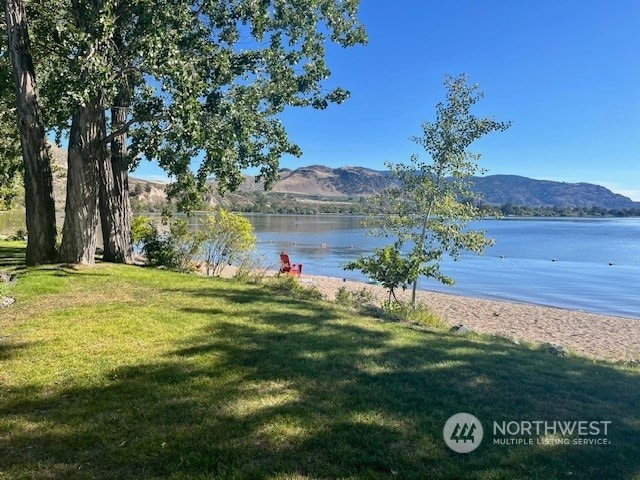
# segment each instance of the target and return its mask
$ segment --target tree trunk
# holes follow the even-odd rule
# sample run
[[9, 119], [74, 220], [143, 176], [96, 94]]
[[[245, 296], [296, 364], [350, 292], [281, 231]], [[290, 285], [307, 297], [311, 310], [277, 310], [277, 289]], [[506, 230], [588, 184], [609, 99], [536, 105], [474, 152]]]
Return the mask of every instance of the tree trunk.
[[95, 261], [96, 238], [98, 219], [97, 201], [98, 197], [99, 164], [107, 159], [104, 140], [106, 127], [104, 109], [99, 99], [94, 99], [86, 105], [79, 107], [73, 116], [69, 140], [67, 183], [67, 193], [60, 260], [67, 263], [93, 265]]
[[26, 255], [26, 265], [54, 262], [56, 250], [56, 225], [52, 173], [45, 138], [45, 132], [39, 103], [34, 64], [31, 55], [26, 14], [22, 0], [5, 0], [5, 11], [9, 50], [13, 68], [13, 73], [17, 95], [18, 117], [18, 125], [23, 154], [26, 216], [26, 223], [28, 235]]
[[[104, 244], [104, 260], [117, 263], [133, 263], [133, 251], [131, 233], [131, 215], [128, 180], [127, 134], [123, 133], [114, 138], [111, 144], [111, 158], [100, 162], [100, 214]], [[128, 98], [124, 92], [116, 97], [111, 113], [112, 131], [119, 129], [127, 120]]]

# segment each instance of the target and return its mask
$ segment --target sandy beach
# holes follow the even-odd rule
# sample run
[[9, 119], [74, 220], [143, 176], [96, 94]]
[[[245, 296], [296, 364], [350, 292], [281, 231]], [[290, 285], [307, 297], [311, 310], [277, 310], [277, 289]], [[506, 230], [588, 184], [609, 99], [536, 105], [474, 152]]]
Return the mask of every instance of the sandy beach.
[[[614, 361], [640, 360], [640, 319], [626, 318], [595, 314], [582, 311], [528, 304], [467, 297], [427, 291], [418, 291], [418, 301], [426, 305], [435, 313], [452, 326], [462, 324], [476, 332], [503, 336], [513, 340], [540, 343], [552, 343], [561, 345], [578, 355]], [[388, 296], [387, 290], [380, 286], [337, 278], [302, 274], [300, 281], [303, 285], [313, 286], [322, 292], [327, 300], [334, 301], [339, 287], [345, 287], [351, 291], [359, 291], [364, 288], [371, 292], [375, 304], [380, 305]], [[234, 267], [227, 267], [223, 274], [226, 278], [236, 273]], [[398, 298], [410, 299], [410, 292], [399, 291]]]
[[[418, 291], [418, 300], [452, 325], [464, 324], [472, 330], [481, 333], [500, 335], [514, 340], [541, 343], [553, 343], [562, 345], [577, 354], [594, 358], [610, 360], [627, 360], [640, 359], [640, 319], [623, 318], [589, 313], [580, 311], [520, 303], [474, 298], [427, 291]], [[300, 280], [303, 285], [312, 285], [319, 289], [328, 300], [334, 300], [338, 289], [343, 286], [352, 291], [360, 291], [363, 287], [370, 291], [377, 304], [387, 299], [388, 292], [380, 286], [328, 277], [303, 275]], [[399, 298], [410, 299], [410, 292], [400, 292]]]

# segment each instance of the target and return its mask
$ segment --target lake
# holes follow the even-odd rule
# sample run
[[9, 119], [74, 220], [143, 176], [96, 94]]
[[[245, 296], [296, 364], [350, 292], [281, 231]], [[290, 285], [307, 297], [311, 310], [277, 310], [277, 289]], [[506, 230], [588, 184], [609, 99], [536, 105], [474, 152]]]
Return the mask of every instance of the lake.
[[[484, 256], [464, 255], [458, 263], [451, 260], [444, 261], [443, 271], [457, 281], [451, 288], [429, 279], [421, 279], [418, 288], [461, 295], [547, 305], [612, 315], [640, 318], [640, 218], [609, 219], [538, 219], [506, 219], [478, 221], [473, 227], [487, 230], [487, 235], [497, 241], [493, 247], [488, 248]], [[258, 250], [268, 258], [277, 260], [279, 252], [286, 249], [294, 262], [303, 263], [303, 273], [332, 276], [362, 281], [369, 280], [359, 273], [342, 270], [341, 265], [388, 243], [387, 239], [369, 236], [357, 217], [324, 215], [310, 216], [247, 215], [254, 226], [259, 240]]]
[[[472, 226], [487, 230], [487, 236], [495, 239], [496, 245], [487, 249], [485, 256], [464, 255], [460, 261], [445, 260], [442, 270], [457, 281], [455, 287], [444, 286], [432, 280], [422, 279], [418, 285], [422, 289], [478, 297], [547, 305], [625, 317], [640, 318], [640, 218], [611, 219], [506, 218], [498, 220], [484, 220]], [[258, 252], [276, 268], [280, 252], [286, 250], [294, 262], [304, 264], [303, 273], [338, 277], [367, 282], [367, 278], [359, 273], [341, 270], [343, 264], [390, 242], [383, 238], [369, 236], [361, 225], [362, 217], [327, 215], [303, 216], [247, 214], [258, 236]], [[0, 233], [12, 232], [24, 224], [21, 215], [0, 213]]]

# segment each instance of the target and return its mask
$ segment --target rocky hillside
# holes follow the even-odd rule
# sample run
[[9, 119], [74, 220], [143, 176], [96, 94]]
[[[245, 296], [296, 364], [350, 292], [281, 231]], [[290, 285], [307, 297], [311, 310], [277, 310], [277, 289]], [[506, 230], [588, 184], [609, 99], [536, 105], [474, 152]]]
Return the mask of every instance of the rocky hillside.
[[273, 187], [273, 192], [325, 196], [368, 196], [377, 194], [391, 185], [389, 176], [381, 172], [361, 167], [342, 167], [334, 169], [316, 165], [293, 170], [283, 169], [279, 180]]
[[602, 186], [586, 183], [570, 183], [541, 180], [536, 180], [524, 177], [511, 175], [493, 175], [474, 179], [474, 190], [483, 196], [486, 202], [497, 205], [513, 204], [517, 206], [540, 207], [597, 207], [609, 209], [630, 209], [640, 207], [640, 202], [634, 202], [630, 199], [622, 195], [614, 193]]
[[[485, 202], [496, 205], [511, 204], [515, 206], [540, 207], [597, 207], [609, 209], [631, 209], [640, 207], [640, 202], [634, 202], [625, 196], [614, 193], [602, 186], [586, 183], [570, 183], [538, 180], [512, 175], [491, 175], [474, 179], [474, 191], [484, 197]], [[280, 179], [273, 187], [274, 192], [305, 196], [340, 197], [368, 196], [378, 194], [393, 183], [388, 173], [361, 167], [344, 167], [333, 169], [322, 166], [308, 166], [294, 170], [282, 169]], [[254, 191], [262, 187], [255, 184], [252, 178], [248, 178], [243, 187], [244, 191]]]

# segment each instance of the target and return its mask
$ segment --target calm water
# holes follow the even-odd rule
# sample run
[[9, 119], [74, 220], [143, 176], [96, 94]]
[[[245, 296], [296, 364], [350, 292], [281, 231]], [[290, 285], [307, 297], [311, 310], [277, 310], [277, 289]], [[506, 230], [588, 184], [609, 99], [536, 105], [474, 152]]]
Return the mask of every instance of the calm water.
[[[640, 319], [640, 218], [628, 219], [508, 219], [483, 221], [474, 226], [487, 230], [489, 236], [497, 241], [495, 246], [488, 248], [485, 256], [466, 255], [458, 262], [446, 261], [442, 270], [456, 280], [456, 286], [449, 287], [427, 279], [420, 280], [421, 289], [464, 295], [548, 305]], [[367, 278], [358, 273], [341, 270], [341, 265], [388, 243], [385, 239], [368, 236], [358, 217], [322, 215], [315, 216], [248, 215], [259, 237], [258, 251], [276, 267], [281, 250], [288, 251], [293, 261], [303, 263], [303, 273], [340, 277], [366, 282]], [[0, 213], [0, 233], [13, 232], [25, 223], [20, 215]]]
[[[486, 298], [501, 299], [555, 306], [621, 316], [640, 318], [640, 219], [517, 219], [485, 220], [473, 226], [488, 230], [488, 236], [496, 240], [496, 245], [487, 249], [485, 256], [466, 255], [458, 262], [447, 260], [442, 269], [456, 280], [456, 286], [449, 287], [427, 279], [422, 279], [419, 285], [421, 289]], [[358, 272], [343, 271], [341, 265], [388, 243], [385, 239], [369, 236], [357, 217], [249, 215], [259, 237], [259, 251], [276, 262], [281, 250], [288, 251], [293, 261], [303, 263], [303, 273], [333, 276], [363, 281], [368, 280]]]

